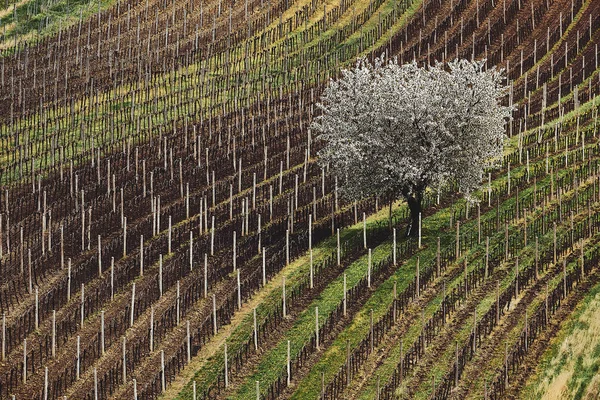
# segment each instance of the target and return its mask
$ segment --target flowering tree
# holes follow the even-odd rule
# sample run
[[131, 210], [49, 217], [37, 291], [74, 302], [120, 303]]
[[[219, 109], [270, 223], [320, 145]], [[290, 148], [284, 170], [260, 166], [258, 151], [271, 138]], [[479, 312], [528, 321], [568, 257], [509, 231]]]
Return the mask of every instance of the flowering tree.
[[339, 179], [341, 193], [351, 199], [376, 195], [390, 203], [390, 219], [392, 202], [403, 196], [412, 212], [406, 235], [416, 235], [423, 195], [427, 187], [438, 186], [453, 180], [468, 197], [479, 186], [485, 169], [495, 166], [501, 158], [505, 136], [505, 124], [510, 118], [512, 109], [498, 103], [507, 91], [501, 71], [494, 69], [484, 69], [484, 61], [458, 60], [421, 69], [414, 63], [399, 65], [396, 60], [386, 62], [379, 58], [373, 64], [362, 58], [352, 70], [343, 70], [340, 79], [330, 81], [322, 96], [318, 106], [322, 112], [311, 126], [326, 143], [319, 153], [321, 165], [328, 165]]

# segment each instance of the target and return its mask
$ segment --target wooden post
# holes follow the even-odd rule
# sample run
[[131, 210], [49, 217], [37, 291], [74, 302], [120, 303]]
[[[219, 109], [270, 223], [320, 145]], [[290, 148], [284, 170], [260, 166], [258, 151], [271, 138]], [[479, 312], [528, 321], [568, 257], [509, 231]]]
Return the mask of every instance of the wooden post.
[[340, 239], [340, 231], [338, 227], [337, 229], [337, 266], [340, 266], [341, 264], [341, 256]]
[[83, 327], [84, 317], [84, 306], [85, 296], [84, 285], [82, 282], [81, 287], [81, 302], [80, 309], [81, 311], [80, 326]]
[[163, 294], [163, 261], [162, 254], [159, 254], [159, 268], [158, 279], [159, 293], [159, 297], [162, 298]]
[[366, 250], [367, 248], [367, 241], [366, 222], [366, 213], [363, 212], [363, 245]]
[[[133, 380], [134, 399], [134, 400], [138, 400], [137, 386], [137, 382], [135, 378]], [[195, 388], [195, 381], [194, 383], [194, 390]]]
[[189, 255], [189, 264], [190, 272], [193, 271], [193, 230], [190, 230], [189, 234], [190, 238]]
[[134, 321], [134, 316], [135, 296], [135, 282], [133, 282], [132, 287], [131, 307], [130, 312], [130, 327], [133, 327]]
[[48, 400], [48, 367], [46, 366], [44, 370], [44, 400]]
[[212, 296], [213, 314], [213, 333], [216, 337], [216, 335], [218, 331], [217, 323], [216, 304], [216, 298], [214, 293]]
[[7, 313], [3, 312], [2, 321], [2, 338], [1, 351], [2, 361], [6, 361], [6, 314]]
[[258, 252], [260, 255], [260, 253], [262, 246], [262, 221], [261, 214], [258, 214], [257, 216], [258, 224], [257, 228], [258, 242]]
[[240, 270], [237, 270], [236, 276], [237, 280], [237, 298], [238, 310], [241, 309], [242, 300], [241, 299], [241, 285], [240, 274]]
[[310, 262], [310, 288], [313, 289], [314, 287], [314, 275], [313, 256], [313, 250], [311, 249], [309, 250]]
[[101, 235], [98, 235], [97, 241], [98, 249], [98, 276], [101, 276], [102, 274], [102, 261], [101, 242]]
[[39, 293], [38, 288], [35, 288], [35, 330], [37, 331], [39, 328]]
[[143, 235], [140, 235], [140, 277], [142, 277], [144, 272], [144, 242]]
[[262, 283], [263, 287], [266, 286], [266, 250], [263, 246], [262, 257]]
[[80, 359], [80, 347], [81, 349], [80, 342], [80, 337], [78, 334], [77, 338], [76, 353], [77, 362], [76, 360], [76, 379], [79, 380], [80, 378], [80, 364], [81, 366]]
[[308, 234], [308, 240], [309, 250], [313, 251], [312, 250], [312, 214], [309, 214]]
[[123, 228], [123, 257], [125, 257], [127, 253], [127, 217], [124, 217]]
[[191, 361], [191, 343], [190, 326], [190, 322], [188, 319], [186, 322], [186, 333], [187, 353], [187, 363], [189, 364]]
[[211, 218], [211, 256], [215, 255], [214, 254], [214, 247], [215, 229], [215, 218], [214, 214]]
[[32, 272], [33, 274], [32, 268], [33, 270], [32, 263], [31, 248], [29, 248], [28, 251], [28, 293], [31, 294], [33, 293], [33, 285]]
[[161, 385], [162, 393], [164, 393], [166, 389], [166, 382], [165, 371], [165, 367], [164, 350], [161, 350]]
[[257, 321], [256, 308], [254, 308], [253, 311], [253, 338], [255, 351], [258, 351], [258, 338]]
[[[61, 222], [60, 229], [60, 239], [61, 265], [61, 269], [64, 269], [65, 264], [64, 261], [64, 227], [62, 223]], [[0, 214], [0, 259], [2, 256], [2, 218]]]
[[94, 400], [99, 400], [98, 386], [98, 382], [97, 369], [95, 366], [93, 370], [94, 386]]
[[111, 292], [111, 302], [114, 298], [114, 257], [111, 257], [111, 274], [110, 278]]
[[224, 364], [225, 362], [224, 371], [224, 375], [225, 385], [226, 389], [229, 385], [228, 380], [228, 353], [227, 344], [225, 341], [224, 348]]
[[126, 338], [124, 335], [122, 338], [122, 374], [123, 382], [126, 382], [127, 371], [126, 354]]
[[260, 400], [260, 382], [258, 381], [256, 381], [256, 400]]
[[418, 236], [418, 248], [421, 249], [422, 245], [422, 217], [420, 211], [419, 213], [419, 217]]
[[290, 340], [288, 340], [287, 343], [287, 364], [286, 362], [287, 368], [287, 386], [290, 386], [291, 382], [291, 366], [290, 347]]
[[208, 284], [208, 275], [207, 268], [208, 270], [207, 255], [208, 257], [207, 253], [204, 253], [204, 298], [208, 297], [207, 296]]
[[[186, 182], [186, 192], [185, 196], [186, 212], [186, 219], [189, 219], [189, 213], [190, 209], [189, 204], [190, 197], [189, 196], [189, 182]], [[180, 164], [180, 172], [181, 170], [181, 162]]]
[[153, 352], [154, 350], [154, 305], [151, 305], [150, 327], [150, 337], [149, 342], [150, 348], [150, 352]]
[[105, 353], [105, 325], [104, 310], [101, 310], [101, 316], [100, 314], [101, 323], [100, 336], [101, 348], [101, 352], [103, 356]]
[[237, 259], [236, 252], [236, 232], [234, 229], [233, 234], [233, 243], [232, 247], [233, 259], [233, 271], [236, 271], [236, 257]]
[[23, 383], [26, 383], [27, 379], [27, 340], [25, 337], [23, 344]]
[[510, 195], [511, 193], [511, 187], [510, 170], [510, 161], [507, 166], [507, 194]]

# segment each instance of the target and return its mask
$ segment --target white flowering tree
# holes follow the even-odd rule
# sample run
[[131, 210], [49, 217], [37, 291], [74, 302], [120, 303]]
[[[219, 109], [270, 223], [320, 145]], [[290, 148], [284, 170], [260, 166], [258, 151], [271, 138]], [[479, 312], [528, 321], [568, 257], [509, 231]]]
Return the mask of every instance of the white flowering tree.
[[399, 65], [395, 59], [388, 62], [378, 58], [373, 64], [362, 58], [352, 70], [343, 70], [340, 78], [329, 82], [318, 105], [322, 113], [313, 121], [312, 127], [326, 144], [319, 154], [321, 165], [327, 165], [339, 179], [341, 193], [351, 200], [376, 195], [390, 204], [390, 218], [392, 201], [404, 197], [412, 213], [406, 235], [417, 235], [418, 220], [424, 193], [428, 187], [438, 187], [450, 181], [457, 183], [462, 193], [468, 196], [479, 187], [485, 169], [495, 166], [501, 158], [505, 139], [505, 126], [511, 115], [511, 108], [501, 105], [500, 101], [507, 91], [501, 71], [484, 68], [484, 61], [458, 60], [421, 69], [414, 63]]

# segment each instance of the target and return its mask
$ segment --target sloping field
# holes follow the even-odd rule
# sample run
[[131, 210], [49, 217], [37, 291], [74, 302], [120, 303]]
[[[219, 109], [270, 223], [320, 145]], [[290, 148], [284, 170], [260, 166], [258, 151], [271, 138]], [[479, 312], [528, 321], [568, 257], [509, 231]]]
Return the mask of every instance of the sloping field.
[[594, 286], [564, 323], [557, 334], [552, 340], [540, 363], [540, 367], [527, 383], [526, 387], [523, 392], [524, 395], [539, 398], [557, 399], [566, 398], [594, 398], [598, 392], [598, 353], [599, 349], [597, 320], [599, 299], [598, 294], [599, 286]]
[[[32, 1], [0, 2], [0, 301], [2, 311], [0, 399], [250, 399], [535, 398], [542, 396], [596, 398], [600, 389], [594, 357], [600, 253], [600, 152], [598, 145], [600, 2], [592, 0], [371, 0], [116, 1], [88, 3]], [[505, 68], [511, 93], [503, 101], [516, 107], [502, 164], [483, 182], [479, 204], [467, 204], [453, 184], [425, 195], [421, 243], [404, 236], [409, 211], [403, 201], [389, 205], [374, 197], [350, 203], [338, 194], [338, 180], [316, 162], [322, 144], [309, 129], [324, 84], [362, 56], [373, 58], [382, 54], [422, 64], [458, 58], [487, 59], [487, 66]]]

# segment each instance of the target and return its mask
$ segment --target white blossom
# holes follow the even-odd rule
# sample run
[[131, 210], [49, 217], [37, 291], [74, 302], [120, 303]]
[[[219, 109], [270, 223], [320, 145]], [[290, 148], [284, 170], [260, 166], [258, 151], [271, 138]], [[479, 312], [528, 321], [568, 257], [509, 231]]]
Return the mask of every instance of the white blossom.
[[362, 58], [352, 70], [343, 70], [340, 79], [330, 81], [318, 105], [322, 113], [311, 126], [327, 144], [319, 153], [321, 165], [329, 165], [333, 173], [339, 177], [342, 194], [352, 199], [376, 195], [391, 201], [403, 196], [409, 204], [414, 222], [420, 212], [422, 195], [428, 186], [438, 187], [450, 181], [455, 181], [467, 197], [479, 187], [485, 170], [496, 165], [502, 158], [506, 123], [510, 120], [512, 109], [499, 103], [508, 91], [501, 70], [484, 68], [485, 61], [456, 60], [450, 63], [420, 68], [414, 63], [399, 65], [396, 60], [376, 59], [374, 65]]

